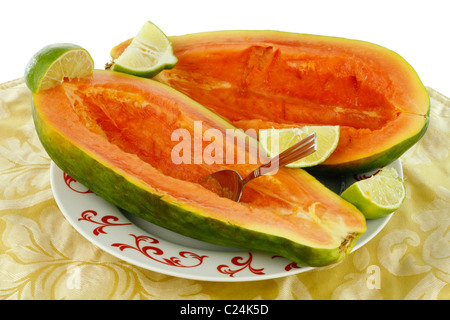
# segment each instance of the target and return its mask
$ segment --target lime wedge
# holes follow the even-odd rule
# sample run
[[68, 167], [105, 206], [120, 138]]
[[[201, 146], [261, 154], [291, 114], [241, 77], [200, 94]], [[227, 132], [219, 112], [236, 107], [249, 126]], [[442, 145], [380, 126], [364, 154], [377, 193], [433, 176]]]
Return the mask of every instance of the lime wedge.
[[394, 168], [385, 168], [369, 178], [356, 182], [346, 189], [340, 196], [354, 205], [364, 214], [367, 219], [375, 219], [383, 217], [393, 212], [399, 208], [403, 202], [406, 196], [406, 193], [404, 184]]
[[331, 155], [338, 145], [340, 132], [339, 126], [304, 126], [306, 127], [298, 128], [270, 129], [259, 130], [259, 141], [269, 157], [273, 157], [287, 149], [310, 134], [314, 132], [316, 133], [316, 151], [310, 155], [287, 165], [286, 167], [296, 168], [305, 167], [309, 167], [317, 165], [323, 162]]
[[92, 74], [94, 67], [94, 63], [92, 58], [88, 52], [83, 48], [77, 45], [68, 43], [58, 43], [46, 46], [39, 51], [31, 58], [26, 67], [24, 76], [26, 84], [31, 91], [35, 93], [55, 87], [63, 82], [64, 78], [72, 79], [79, 78]]
[[149, 21], [141, 27], [141, 29], [135, 38], [132, 40], [130, 44], [124, 51], [113, 63], [112, 70], [142, 77], [150, 78], [154, 76], [164, 69], [169, 69], [174, 67], [178, 60], [174, 55], [171, 43], [164, 33], [155, 25]]

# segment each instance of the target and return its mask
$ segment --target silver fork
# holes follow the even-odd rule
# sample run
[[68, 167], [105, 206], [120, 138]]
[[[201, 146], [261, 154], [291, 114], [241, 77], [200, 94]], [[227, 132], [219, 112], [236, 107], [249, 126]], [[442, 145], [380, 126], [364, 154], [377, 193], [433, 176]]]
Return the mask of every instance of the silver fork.
[[278, 155], [270, 159], [268, 163], [262, 165], [255, 170], [243, 179], [242, 178], [239, 173], [233, 170], [222, 170], [203, 177], [199, 179], [199, 183], [206, 188], [217, 193], [220, 196], [228, 198], [237, 202], [240, 201], [244, 187], [252, 180], [258, 177], [269, 173], [288, 164], [307, 156], [316, 151], [316, 134], [312, 133], [297, 143]]

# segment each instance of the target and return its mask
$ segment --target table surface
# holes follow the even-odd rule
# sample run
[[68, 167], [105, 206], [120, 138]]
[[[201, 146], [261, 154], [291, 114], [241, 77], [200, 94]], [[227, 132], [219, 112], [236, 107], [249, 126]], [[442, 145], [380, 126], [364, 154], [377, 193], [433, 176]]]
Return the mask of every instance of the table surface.
[[[339, 6], [330, 2], [327, 10], [318, 17], [323, 8], [317, 5], [297, 5], [293, 11], [273, 8], [265, 1], [258, 1], [259, 7], [251, 11], [247, 3], [239, 10], [224, 9], [227, 19], [221, 16], [203, 1], [188, 2], [203, 8], [197, 11], [182, 3], [171, 14], [153, 15], [150, 7], [133, 13], [133, 19], [129, 9], [108, 11], [108, 17], [100, 17], [101, 23], [94, 28], [95, 15], [79, 8], [92, 2], [82, 1], [70, 12], [60, 8], [48, 12], [33, 2], [25, 12], [20, 10], [19, 1], [11, 3], [11, 15], [0, 21], [0, 28], [10, 44], [19, 36], [23, 42], [14, 46], [16, 53], [3, 49], [1, 53], [0, 98], [0, 299], [444, 299], [450, 299], [450, 255], [449, 232], [450, 184], [448, 178], [450, 167], [448, 142], [450, 138], [450, 107], [448, 82], [442, 76], [449, 65], [441, 39], [448, 31], [441, 6], [444, 2], [430, 1], [424, 7], [411, 0], [399, 16], [401, 6], [380, 0], [374, 8], [357, 8], [355, 1], [339, 2], [353, 4], [354, 8], [336, 15]], [[431, 101], [430, 126], [423, 139], [401, 157], [407, 193], [405, 202], [381, 232], [367, 244], [336, 265], [276, 279], [237, 283], [198, 281], [174, 277], [147, 270], [127, 263], [101, 250], [82, 237], [65, 219], [55, 201], [50, 186], [50, 160], [36, 136], [30, 110], [30, 93], [20, 77], [25, 63], [30, 55], [45, 44], [53, 42], [75, 42], [92, 49], [94, 59], [100, 65], [107, 60], [110, 47], [124, 39], [131, 37], [146, 19], [153, 20], [169, 34], [175, 34], [218, 29], [273, 29], [356, 38], [378, 43], [401, 53], [416, 69], [427, 87]], [[122, 2], [109, 1], [104, 7], [115, 8]], [[85, 25], [66, 23], [73, 20], [85, 20]], [[239, 1], [230, 1], [228, 5], [238, 8]], [[416, 23], [422, 15], [430, 21]], [[369, 17], [371, 12], [384, 19]], [[42, 12], [42, 16], [36, 17], [32, 12]], [[121, 21], [119, 12], [128, 17]], [[379, 28], [369, 32], [369, 25]], [[245, 20], [251, 12], [252, 19]], [[29, 30], [22, 31], [25, 24]], [[394, 23], [396, 19], [405, 23]]]

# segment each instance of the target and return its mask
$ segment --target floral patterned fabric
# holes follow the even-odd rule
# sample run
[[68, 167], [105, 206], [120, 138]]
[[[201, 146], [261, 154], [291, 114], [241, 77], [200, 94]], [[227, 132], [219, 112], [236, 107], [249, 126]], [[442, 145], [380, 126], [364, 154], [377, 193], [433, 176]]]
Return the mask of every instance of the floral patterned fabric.
[[50, 184], [50, 160], [36, 135], [31, 115], [30, 93], [21, 78], [0, 86], [0, 299], [439, 299], [450, 300], [450, 183], [448, 178], [450, 170], [449, 144], [450, 138], [450, 100], [428, 87], [431, 103], [430, 126], [423, 139], [401, 157], [408, 196], [404, 203], [381, 232], [367, 244], [354, 252], [341, 262], [335, 265], [277, 279], [235, 283], [188, 280], [154, 272], [127, 263], [101, 250], [80, 235], [66, 220], [54, 200]]

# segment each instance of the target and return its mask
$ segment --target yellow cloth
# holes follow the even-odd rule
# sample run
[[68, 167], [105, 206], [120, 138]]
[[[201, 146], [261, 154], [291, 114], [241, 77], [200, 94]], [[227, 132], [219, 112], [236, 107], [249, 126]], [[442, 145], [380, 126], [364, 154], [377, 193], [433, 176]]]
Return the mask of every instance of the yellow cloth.
[[146, 270], [127, 263], [99, 249], [77, 233], [65, 219], [53, 198], [49, 178], [50, 159], [38, 140], [31, 117], [30, 94], [21, 78], [0, 86], [0, 299], [441, 299], [450, 299], [450, 161], [449, 152], [450, 130], [450, 100], [428, 87], [431, 100], [431, 117], [429, 129], [423, 139], [401, 157], [408, 196], [403, 205], [379, 234], [367, 244], [351, 254], [339, 264], [277, 279], [235, 283], [196, 281], [169, 276]]

